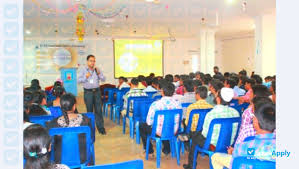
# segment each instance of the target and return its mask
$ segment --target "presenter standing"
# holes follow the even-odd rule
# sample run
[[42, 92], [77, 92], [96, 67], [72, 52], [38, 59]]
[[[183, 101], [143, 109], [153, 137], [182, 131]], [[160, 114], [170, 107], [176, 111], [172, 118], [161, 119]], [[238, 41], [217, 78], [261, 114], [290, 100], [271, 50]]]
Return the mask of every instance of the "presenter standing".
[[79, 71], [78, 79], [78, 83], [83, 84], [84, 92], [84, 101], [86, 106], [87, 112], [94, 112], [96, 125], [97, 129], [100, 134], [105, 135], [106, 133], [104, 126], [104, 120], [102, 114], [102, 108], [101, 110], [102, 105], [100, 87], [100, 81], [105, 81], [105, 77], [101, 71], [95, 65], [96, 60], [94, 55], [88, 55], [87, 58], [87, 66], [86, 66]]

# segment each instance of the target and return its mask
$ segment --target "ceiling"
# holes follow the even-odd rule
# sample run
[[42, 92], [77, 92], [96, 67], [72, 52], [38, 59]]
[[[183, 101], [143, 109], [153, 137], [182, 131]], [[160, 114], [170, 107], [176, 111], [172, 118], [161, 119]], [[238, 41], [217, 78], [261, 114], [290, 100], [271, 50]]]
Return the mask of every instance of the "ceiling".
[[[91, 14], [85, 15], [86, 19], [85, 24], [86, 36], [91, 37], [111, 37], [115, 38], [119, 37], [138, 38], [165, 38], [171, 36], [178, 38], [189, 38], [199, 36], [199, 30], [206, 26], [215, 28], [216, 32], [216, 36], [225, 37], [240, 34], [254, 33], [254, 19], [256, 16], [275, 11], [275, 0], [181, 0], [162, 0], [158, 3], [150, 3], [143, 0], [24, 0], [24, 23], [25, 39], [44, 37], [51, 38], [75, 38], [76, 21], [75, 23], [76, 13], [72, 12], [64, 13], [62, 12], [77, 3], [82, 4], [93, 9], [102, 9], [101, 13], [104, 14], [110, 11], [117, 10], [122, 6], [126, 6], [118, 16], [108, 19], [102, 19]], [[57, 12], [49, 13], [45, 12], [45, 7], [59, 10]], [[243, 2], [246, 2], [246, 11], [243, 10]], [[228, 1], [234, 1], [229, 4]], [[217, 15], [218, 17], [218, 26], [217, 23]], [[26, 34], [30, 31], [30, 34]]]

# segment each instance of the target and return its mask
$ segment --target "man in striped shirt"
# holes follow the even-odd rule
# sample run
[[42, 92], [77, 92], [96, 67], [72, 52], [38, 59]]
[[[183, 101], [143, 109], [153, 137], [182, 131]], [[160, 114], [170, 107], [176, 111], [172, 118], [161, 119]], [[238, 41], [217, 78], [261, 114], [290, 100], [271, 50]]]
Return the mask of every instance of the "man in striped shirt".
[[[124, 116], [125, 116], [127, 112], [126, 113], [127, 106], [127, 102], [129, 97], [143, 96], [147, 96], [147, 95], [144, 91], [143, 93], [143, 89], [138, 88], [138, 80], [137, 78], [133, 78], [131, 81], [131, 87], [130, 91], [129, 91], [123, 96], [124, 102], [123, 109], [121, 113], [123, 117]], [[130, 106], [130, 114], [132, 111], [133, 103], [131, 101]]]
[[[237, 110], [234, 109], [228, 106], [230, 102], [234, 95], [234, 93], [233, 89], [229, 88], [223, 88], [219, 91], [221, 92], [216, 92], [215, 96], [217, 105], [206, 115], [205, 120], [203, 125], [203, 129], [201, 132], [197, 132], [193, 134], [192, 134], [191, 138], [192, 140], [192, 144], [191, 149], [188, 156], [188, 164], [184, 164], [183, 166], [185, 169], [189, 169], [193, 168], [193, 158], [194, 152], [196, 145], [198, 145], [202, 148], [206, 140], [210, 124], [211, 123], [213, 119], [224, 118], [229, 118], [238, 117], [240, 116]], [[218, 139], [220, 130], [220, 126], [219, 125], [215, 125], [214, 127], [212, 136], [210, 144], [216, 146]], [[233, 143], [237, 130], [238, 125], [234, 123], [233, 127], [231, 140], [231, 144]]]

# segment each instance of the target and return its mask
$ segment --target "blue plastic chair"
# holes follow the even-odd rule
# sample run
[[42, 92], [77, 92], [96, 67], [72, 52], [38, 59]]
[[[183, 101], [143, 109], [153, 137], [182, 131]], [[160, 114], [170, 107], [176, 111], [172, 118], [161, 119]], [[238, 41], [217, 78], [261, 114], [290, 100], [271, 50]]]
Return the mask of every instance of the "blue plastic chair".
[[[211, 108], [209, 109], [194, 109], [190, 112], [189, 117], [188, 124], [187, 124], [185, 133], [189, 134], [191, 130], [192, 123], [194, 115], [198, 114], [199, 116], [199, 118], [197, 126], [196, 131], [201, 131], [202, 129], [206, 114], [212, 110]], [[182, 154], [184, 154], [184, 146], [183, 142], [180, 141], [180, 146], [182, 149]], [[192, 140], [190, 140], [190, 145], [192, 144]]]
[[152, 99], [156, 100], [160, 100], [162, 97], [162, 95], [157, 95], [159, 96], [156, 96]]
[[[71, 168], [80, 168], [83, 164], [83, 166], [87, 166], [88, 163], [91, 162], [92, 154], [91, 155], [92, 140], [90, 136], [91, 136], [90, 129], [88, 126], [80, 126], [82, 127], [77, 127], [57, 128], [53, 128], [49, 130], [49, 134], [52, 138], [51, 160], [54, 161], [54, 156], [55, 152], [54, 136], [61, 136], [62, 138], [61, 159], [61, 164], [65, 164]], [[79, 142], [78, 135], [82, 133], [86, 135], [86, 153], [87, 160], [81, 164], [80, 157]]]
[[89, 112], [85, 113], [81, 113], [86, 116], [90, 119], [90, 120], [92, 127], [91, 133], [92, 132], [93, 132], [93, 136], [92, 140], [93, 142], [92, 141], [93, 145], [91, 147], [91, 152], [93, 160], [94, 163], [95, 161], [95, 152], [94, 148], [95, 138], [95, 117], [93, 112]]
[[230, 106], [235, 106], [239, 105], [238, 99], [232, 99], [230, 102]]
[[[155, 101], [152, 99], [137, 99], [139, 100], [134, 100], [133, 107], [134, 107], [133, 112], [133, 123], [135, 127], [136, 131], [136, 143], [139, 144], [140, 144], [140, 133], [139, 126], [140, 122], [146, 122], [146, 119], [150, 105]], [[134, 131], [133, 129], [133, 133], [134, 135]]]
[[158, 92], [156, 91], [152, 91], [154, 92], [146, 92], [146, 94], [147, 94], [149, 98], [153, 98], [151, 97], [156, 93]]
[[121, 90], [117, 90], [116, 93], [116, 103], [112, 106], [113, 112], [112, 110], [113, 116], [113, 122], [115, 122], [117, 117], [117, 125], [118, 124], [120, 124], [120, 110], [122, 110], [123, 106], [123, 97], [127, 91], [122, 89]]
[[51, 106], [53, 107], [49, 107], [50, 111], [51, 111], [51, 115], [55, 117], [55, 118], [58, 117], [62, 116], [63, 114], [63, 113], [60, 106]]
[[245, 103], [241, 104], [238, 104], [233, 106], [229, 106], [235, 109], [239, 112], [240, 116], [242, 116], [242, 113], [248, 108], [249, 104], [250, 103]]
[[254, 169], [275, 169], [276, 167], [276, 163], [271, 161], [262, 160], [256, 159], [247, 159], [249, 158], [244, 156], [242, 157], [237, 157], [233, 159], [232, 168], [233, 169], [239, 169], [244, 167], [245, 168], [250, 168], [252, 167]]
[[143, 99], [148, 99], [148, 97], [146, 96], [137, 96], [135, 97], [128, 97], [126, 112], [126, 116], [123, 117], [123, 134], [125, 134], [126, 124], [126, 118], [128, 118], [130, 123], [129, 122], [130, 126], [129, 124], [130, 128], [130, 137], [133, 138], [134, 138], [134, 131], [133, 116], [129, 116], [130, 107], [131, 105], [131, 101], [135, 102], [134, 101], [134, 100]]
[[193, 103], [182, 103], [182, 108], [186, 108]]
[[88, 166], [90, 167], [84, 166], [80, 169], [143, 169], [143, 161], [141, 160], [133, 160], [135, 161], [120, 162], [122, 163], [109, 164], [94, 166]]
[[[119, 90], [116, 88], [105, 88], [104, 91], [104, 93], [108, 92], [108, 97], [107, 101], [104, 102], [103, 107], [104, 107], [103, 112], [106, 117], [108, 117], [108, 107], [110, 104], [111, 108], [110, 111], [111, 109], [111, 113], [112, 111], [112, 106], [114, 102], [114, 95], [116, 90]], [[112, 118], [112, 114], [110, 116], [111, 120]]]
[[[152, 139], [156, 141], [156, 147], [157, 159], [156, 157], [157, 163], [157, 168], [160, 168], [161, 148], [163, 147], [161, 145], [162, 141], [167, 140], [170, 142], [171, 154], [172, 157], [177, 156], [177, 164], [180, 165], [179, 146], [179, 144], [177, 140], [177, 137], [174, 132], [175, 122], [175, 118], [178, 114], [179, 116], [179, 126], [178, 131], [180, 131], [180, 126], [182, 118], [182, 109], [175, 109], [171, 110], [164, 110], [156, 111], [155, 114], [152, 131], [151, 135], [147, 135], [146, 152], [146, 160], [148, 160], [148, 156], [150, 143], [150, 139]], [[158, 121], [158, 116], [164, 116], [164, 119], [162, 129], [161, 137], [156, 137], [156, 133]]]
[[[241, 122], [241, 118], [239, 117], [235, 117], [233, 118], [221, 118], [213, 119], [210, 124], [207, 136], [205, 143], [203, 147], [199, 147], [198, 145], [195, 147], [193, 159], [193, 169], [195, 169], [197, 158], [198, 152], [201, 152], [203, 157], [204, 154], [208, 154], [209, 158], [210, 157], [216, 152], [226, 153], [227, 151], [227, 147], [231, 145], [231, 141], [233, 128], [233, 126], [236, 122], [238, 125], [237, 130], [239, 130], [239, 127]], [[214, 126], [216, 125], [219, 124], [221, 125], [218, 140], [216, 145], [215, 152], [209, 151], [209, 148], [213, 132]], [[210, 158], [210, 168], [213, 169], [213, 167]], [[236, 134], [234, 139], [234, 141], [237, 136], [237, 134]]]
[[39, 124], [45, 127], [46, 126], [46, 122], [53, 120], [55, 117], [51, 115], [44, 115], [42, 116], [29, 116], [29, 121], [36, 124]]

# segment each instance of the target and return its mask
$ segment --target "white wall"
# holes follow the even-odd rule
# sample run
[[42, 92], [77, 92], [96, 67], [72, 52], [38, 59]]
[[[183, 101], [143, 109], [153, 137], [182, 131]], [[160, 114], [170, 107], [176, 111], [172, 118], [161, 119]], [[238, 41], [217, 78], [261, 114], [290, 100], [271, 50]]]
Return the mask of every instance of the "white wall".
[[254, 38], [253, 34], [248, 36], [243, 36], [227, 38], [219, 40], [218, 41], [218, 50], [222, 53], [218, 54], [221, 59], [221, 61], [219, 61], [220, 67], [222, 72], [236, 72], [236, 73], [243, 69], [245, 69], [248, 73], [249, 75], [254, 69], [254, 55], [255, 47]]

